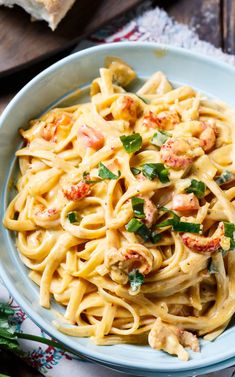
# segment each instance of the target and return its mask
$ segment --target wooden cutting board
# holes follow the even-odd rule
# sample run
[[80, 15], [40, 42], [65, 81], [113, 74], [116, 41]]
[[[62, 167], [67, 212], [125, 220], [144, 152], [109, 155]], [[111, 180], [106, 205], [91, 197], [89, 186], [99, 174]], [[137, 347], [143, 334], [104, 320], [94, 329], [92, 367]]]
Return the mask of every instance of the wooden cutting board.
[[30, 16], [24, 10], [16, 6], [13, 8], [0, 7], [0, 77], [14, 72], [32, 63], [37, 62], [75, 45], [79, 40], [126, 11], [141, 2], [141, 0], [77, 0], [73, 7], [59, 25], [56, 31], [52, 32], [44, 21], [30, 22]]

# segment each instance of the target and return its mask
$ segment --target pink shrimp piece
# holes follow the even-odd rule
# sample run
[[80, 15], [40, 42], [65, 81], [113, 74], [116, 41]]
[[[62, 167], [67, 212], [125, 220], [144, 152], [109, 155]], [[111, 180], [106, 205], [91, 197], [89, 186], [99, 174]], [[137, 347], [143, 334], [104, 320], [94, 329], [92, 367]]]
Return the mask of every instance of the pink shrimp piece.
[[54, 220], [59, 218], [59, 211], [57, 209], [53, 208], [46, 208], [42, 205], [40, 210], [34, 214], [38, 217], [45, 220]]
[[51, 114], [46, 122], [46, 125], [42, 128], [41, 133], [42, 138], [43, 138], [48, 141], [56, 142], [56, 137], [58, 130], [59, 127], [62, 126], [68, 126], [71, 122], [71, 118], [69, 115], [65, 114]]
[[120, 95], [116, 101], [114, 101], [111, 107], [111, 112], [113, 116], [114, 119], [119, 120], [123, 120], [127, 121], [131, 123], [135, 123], [141, 111], [139, 103], [131, 97], [127, 95]]
[[162, 146], [160, 150], [160, 156], [162, 161], [168, 166], [174, 169], [185, 169], [189, 167], [193, 162], [195, 158], [203, 154], [203, 152], [199, 145], [199, 141], [196, 138], [191, 137], [187, 138], [171, 138], [166, 141]]
[[79, 200], [89, 195], [91, 191], [90, 186], [90, 184], [80, 181], [79, 183], [75, 185], [71, 185], [68, 189], [63, 189], [63, 192], [65, 196], [68, 200], [75, 201]]
[[124, 259], [128, 264], [128, 271], [130, 271], [134, 269], [138, 269], [139, 271], [145, 275], [149, 273], [151, 271], [152, 267], [152, 259], [149, 258], [149, 256], [142, 252], [134, 250], [128, 250], [128, 249], [122, 252]]
[[180, 118], [178, 113], [174, 111], [163, 111], [159, 113], [156, 116], [151, 110], [148, 114], [144, 116], [143, 125], [144, 125], [148, 128], [159, 128], [163, 130], [170, 130], [174, 129], [175, 125], [179, 123], [180, 123]]
[[202, 129], [203, 129], [199, 137], [201, 147], [206, 151], [207, 151], [211, 150], [214, 145], [215, 145], [217, 133], [216, 125], [214, 121], [204, 121], [206, 122], [202, 122]]
[[174, 195], [172, 202], [172, 209], [178, 211], [183, 211], [198, 210], [199, 208], [199, 202], [197, 197], [192, 193], [188, 194], [180, 194]]
[[223, 222], [220, 222], [217, 229], [211, 237], [206, 237], [191, 233], [182, 233], [181, 238], [185, 246], [186, 246], [193, 251], [200, 253], [209, 252], [214, 252], [220, 248], [221, 246], [222, 237], [224, 236], [224, 227]]
[[81, 140], [84, 146], [93, 148], [96, 150], [98, 150], [103, 147], [105, 141], [104, 136], [100, 131], [88, 126], [84, 124], [84, 125], [81, 126], [78, 131], [78, 136], [79, 140]]

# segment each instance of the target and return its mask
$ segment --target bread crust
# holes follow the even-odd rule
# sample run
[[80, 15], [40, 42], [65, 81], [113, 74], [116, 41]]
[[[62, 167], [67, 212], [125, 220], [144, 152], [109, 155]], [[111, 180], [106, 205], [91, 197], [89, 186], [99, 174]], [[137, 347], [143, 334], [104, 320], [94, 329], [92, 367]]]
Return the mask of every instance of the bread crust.
[[0, 5], [3, 5], [11, 7], [15, 5], [18, 5], [25, 9], [25, 11], [32, 15], [33, 20], [34, 19], [47, 21], [51, 29], [54, 30], [69, 10], [72, 7], [76, 0], [0, 0]]

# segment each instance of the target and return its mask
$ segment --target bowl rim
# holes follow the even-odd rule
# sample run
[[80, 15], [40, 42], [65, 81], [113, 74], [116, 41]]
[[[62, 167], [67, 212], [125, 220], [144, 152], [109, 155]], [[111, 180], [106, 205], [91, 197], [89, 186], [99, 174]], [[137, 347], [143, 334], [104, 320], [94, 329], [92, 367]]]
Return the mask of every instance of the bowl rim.
[[[67, 347], [67, 348], [83, 355], [89, 360], [93, 360], [108, 365], [118, 366], [135, 369], [147, 372], [171, 372], [172, 370], [185, 372], [206, 367], [212, 367], [213, 364], [217, 365], [221, 362], [231, 359], [235, 356], [235, 350], [229, 349], [222, 353], [202, 359], [193, 359], [186, 363], [168, 366], [165, 359], [159, 368], [154, 361], [151, 364], [148, 359], [148, 364], [143, 368], [142, 361], [122, 360], [119, 362], [112, 356], [107, 353], [102, 355], [98, 353], [94, 350], [81, 344], [75, 343], [72, 337], [61, 333], [51, 324], [48, 324], [41, 315], [34, 311], [17, 290], [10, 278], [8, 276], [0, 259], [0, 276], [4, 282], [4, 284], [17, 303], [18, 303], [36, 325], [43, 329], [48, 334], [56, 339]], [[110, 48], [118, 50], [125, 48], [134, 49], [161, 50], [175, 54], [185, 58], [189, 57], [202, 63], [211, 65], [219, 69], [223, 69], [230, 72], [230, 74], [235, 74], [235, 67], [225, 62], [219, 61], [201, 54], [178, 47], [150, 42], [114, 42], [91, 47], [74, 53], [60, 60], [47, 68], [37, 75], [24, 86], [14, 97], [6, 107], [0, 117], [0, 130], [8, 115], [13, 109], [19, 99], [27, 93], [27, 90], [43, 78], [68, 63], [96, 53], [96, 51], [108, 51]], [[1, 224], [2, 231], [5, 230]], [[4, 242], [2, 247], [6, 247]], [[231, 365], [234, 363], [231, 360]]]

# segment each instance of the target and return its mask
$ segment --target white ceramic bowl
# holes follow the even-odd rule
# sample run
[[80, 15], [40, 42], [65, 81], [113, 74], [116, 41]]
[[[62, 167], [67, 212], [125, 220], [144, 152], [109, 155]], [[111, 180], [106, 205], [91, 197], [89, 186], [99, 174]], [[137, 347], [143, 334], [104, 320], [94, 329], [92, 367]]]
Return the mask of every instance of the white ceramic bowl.
[[[173, 84], [187, 84], [210, 96], [219, 98], [235, 107], [235, 69], [226, 64], [215, 61], [181, 49], [157, 45], [150, 43], [120, 43], [95, 47], [69, 56], [48, 68], [27, 84], [15, 97], [7, 107], [0, 119], [0, 185], [2, 193], [1, 219], [11, 194], [9, 190], [9, 182], [14, 174], [15, 164], [14, 153], [19, 146], [20, 140], [18, 133], [18, 128], [26, 126], [28, 120], [34, 118], [78, 88], [85, 88], [98, 74], [98, 69], [103, 66], [104, 58], [108, 55], [118, 56], [134, 67], [139, 77], [143, 79], [148, 77], [157, 70], [163, 70]], [[33, 320], [48, 333], [74, 351], [110, 367], [131, 373], [146, 376], [181, 376], [190, 376], [216, 370], [235, 363], [235, 327], [231, 326], [213, 343], [201, 341], [202, 348], [201, 353], [191, 353], [191, 358], [189, 362], [185, 363], [164, 353], [153, 350], [149, 347], [136, 346], [132, 345], [96, 346], [88, 339], [65, 336], [57, 331], [51, 324], [54, 317], [53, 311], [41, 308], [38, 303], [39, 292], [37, 286], [27, 277], [27, 269], [20, 260], [14, 244], [14, 234], [2, 228], [0, 243], [0, 274], [7, 287], [15, 299]], [[59, 305], [53, 304], [57, 309], [62, 310]]]

